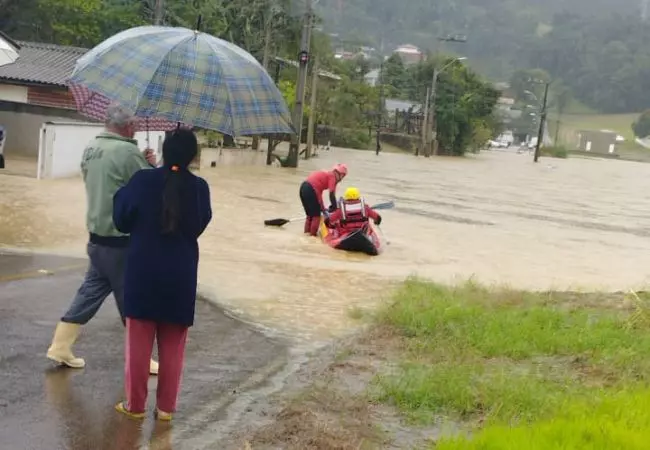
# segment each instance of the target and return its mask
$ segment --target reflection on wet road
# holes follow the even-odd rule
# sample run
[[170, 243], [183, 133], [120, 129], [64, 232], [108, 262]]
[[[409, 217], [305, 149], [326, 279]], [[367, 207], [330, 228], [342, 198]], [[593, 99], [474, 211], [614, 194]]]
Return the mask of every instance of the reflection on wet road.
[[[650, 265], [650, 211], [648, 164], [580, 159], [559, 160], [543, 159], [535, 166], [528, 155], [489, 153], [463, 159], [432, 158], [426, 159], [403, 155], [336, 150], [321, 153], [319, 158], [303, 163], [298, 170], [258, 167], [221, 167], [204, 169], [201, 174], [209, 181], [213, 194], [215, 219], [201, 242], [200, 278], [202, 290], [240, 313], [305, 338], [323, 339], [346, 330], [350, 324], [348, 309], [375, 305], [391, 283], [415, 274], [445, 282], [474, 276], [479, 280], [529, 288], [574, 288], [621, 289], [643, 285], [648, 281], [645, 268]], [[395, 199], [397, 209], [384, 212], [383, 230], [393, 243], [382, 256], [372, 259], [338, 253], [301, 234], [301, 224], [290, 224], [281, 229], [263, 228], [263, 219], [298, 216], [302, 213], [297, 191], [300, 182], [311, 169], [326, 168], [339, 161], [348, 163], [351, 172], [343, 187], [357, 185], [372, 203]], [[37, 181], [25, 178], [0, 176], [0, 244], [82, 253], [84, 242], [84, 194], [80, 180]]]
[[[178, 450], [188, 448], [182, 444], [194, 439], [193, 449], [214, 448], [227, 430], [213, 428], [224, 425], [226, 407], [248, 395], [243, 386], [255, 387], [251, 380], [276, 370], [286, 363], [288, 356], [285, 343], [268, 338], [256, 331], [228, 317], [206, 302], [198, 302], [196, 324], [190, 331], [186, 355], [186, 363], [178, 413], [172, 426], [154, 421], [151, 413], [144, 422], [133, 421], [117, 413], [113, 407], [123, 396], [123, 360], [124, 330], [111, 297], [107, 300], [97, 317], [84, 327], [75, 351], [88, 362], [84, 370], [59, 369], [44, 357], [56, 323], [69, 303], [82, 278], [83, 270], [71, 267], [84, 261], [34, 257], [11, 256], [0, 254], [0, 374], [0, 449], [12, 450], [135, 450], [140, 448]], [[148, 411], [154, 408], [156, 379], [151, 378]], [[24, 275], [25, 279], [1, 280], [11, 273]], [[51, 275], [31, 276], [44, 269]]]

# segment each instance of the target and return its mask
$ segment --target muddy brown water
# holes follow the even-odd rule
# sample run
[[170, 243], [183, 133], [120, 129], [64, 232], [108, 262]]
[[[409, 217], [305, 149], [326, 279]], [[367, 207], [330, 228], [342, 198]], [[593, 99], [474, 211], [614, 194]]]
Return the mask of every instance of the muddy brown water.
[[[201, 240], [200, 290], [252, 319], [310, 340], [335, 336], [350, 327], [349, 309], [371, 307], [388, 294], [391, 285], [413, 274], [445, 282], [469, 279], [533, 289], [625, 289], [646, 286], [650, 264], [650, 166], [641, 163], [588, 159], [542, 159], [535, 165], [530, 154], [486, 153], [462, 159], [440, 158], [424, 159], [411, 156], [332, 149], [295, 170], [256, 166], [208, 167], [200, 170], [211, 186], [215, 218]], [[337, 252], [302, 234], [302, 223], [290, 224], [281, 229], [264, 228], [265, 218], [301, 216], [297, 187], [310, 170], [330, 167], [335, 162], [346, 162], [351, 170], [341, 189], [351, 185], [359, 187], [371, 203], [394, 200], [397, 208], [385, 212], [382, 228], [391, 243], [380, 257], [371, 258]], [[0, 175], [0, 245], [74, 255], [83, 254], [86, 236], [84, 226], [85, 198], [81, 179], [38, 181], [32, 178]]]

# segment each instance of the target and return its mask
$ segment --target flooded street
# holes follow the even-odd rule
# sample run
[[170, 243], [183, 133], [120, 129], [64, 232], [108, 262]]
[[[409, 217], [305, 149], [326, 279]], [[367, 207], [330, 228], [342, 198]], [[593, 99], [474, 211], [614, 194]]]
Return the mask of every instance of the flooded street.
[[[535, 289], [624, 289], [647, 285], [650, 262], [650, 211], [648, 165], [633, 162], [578, 159], [561, 160], [545, 158], [533, 165], [531, 155], [497, 152], [460, 159], [440, 158], [426, 159], [396, 154], [381, 154], [336, 149], [302, 164], [298, 170], [238, 166], [202, 169], [212, 189], [214, 219], [201, 241], [200, 283], [202, 292], [249, 318], [307, 339], [325, 339], [348, 329], [350, 308], [372, 306], [380, 300], [391, 284], [413, 274], [444, 282], [474, 278], [481, 281]], [[283, 229], [264, 228], [264, 219], [301, 216], [302, 210], [298, 197], [298, 185], [310, 170], [329, 167], [336, 162], [347, 162], [351, 172], [341, 187], [358, 186], [371, 204], [394, 199], [397, 208], [383, 212], [383, 230], [391, 243], [376, 259], [337, 252], [302, 234], [302, 222], [288, 224]], [[28, 177], [0, 175], [0, 246], [40, 250], [69, 255], [83, 255], [86, 238], [84, 225], [85, 197], [81, 179], [38, 181]]]

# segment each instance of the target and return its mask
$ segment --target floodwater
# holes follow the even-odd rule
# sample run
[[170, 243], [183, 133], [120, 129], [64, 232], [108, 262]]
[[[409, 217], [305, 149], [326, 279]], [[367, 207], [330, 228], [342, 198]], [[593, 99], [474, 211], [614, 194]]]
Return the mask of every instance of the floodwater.
[[[650, 165], [631, 162], [575, 158], [562, 160], [544, 158], [534, 165], [531, 155], [492, 151], [462, 159], [440, 158], [427, 159], [410, 156], [333, 149], [293, 170], [258, 166], [252, 167], [236, 166], [201, 169], [212, 190], [214, 220], [201, 240], [200, 289], [247, 317], [302, 338], [323, 339], [347, 330], [351, 322], [349, 310], [374, 306], [388, 293], [390, 285], [414, 274], [446, 283], [470, 279], [532, 289], [629, 289], [647, 285], [650, 262]], [[302, 215], [297, 187], [310, 170], [330, 167], [335, 162], [346, 162], [351, 170], [340, 191], [351, 184], [360, 188], [370, 203], [394, 200], [397, 208], [383, 212], [383, 230], [390, 243], [380, 257], [372, 258], [345, 254], [329, 249], [316, 239], [303, 236], [300, 222], [277, 229], [263, 227], [264, 219]], [[30, 178], [0, 175], [0, 246], [28, 248], [67, 254], [82, 254], [86, 237], [84, 227], [85, 198], [81, 179], [38, 181]]]

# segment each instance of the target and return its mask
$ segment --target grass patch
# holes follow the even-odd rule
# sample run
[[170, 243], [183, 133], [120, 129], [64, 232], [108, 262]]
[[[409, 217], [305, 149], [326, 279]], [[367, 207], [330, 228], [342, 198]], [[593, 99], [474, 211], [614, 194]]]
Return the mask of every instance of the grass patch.
[[[638, 119], [639, 113], [631, 113], [627, 114], [565, 114], [561, 115], [560, 132], [563, 135], [568, 132], [575, 133], [582, 130], [601, 130], [605, 129], [614, 131], [623, 136], [628, 141], [634, 141], [634, 134], [632, 130], [632, 123]], [[552, 136], [555, 131], [557, 116], [549, 114], [549, 125]]]
[[433, 447], [438, 450], [544, 450], [560, 448], [565, 449], [596, 450], [616, 449], [637, 450], [647, 449], [650, 436], [650, 410], [647, 406], [650, 401], [650, 389], [624, 393], [589, 403], [577, 402], [567, 404], [557, 417], [528, 426], [512, 427], [501, 425], [489, 426], [472, 437], [444, 438]]
[[569, 153], [566, 147], [562, 146], [552, 146], [548, 147], [542, 147], [541, 152], [542, 156], [566, 159]]
[[[621, 293], [531, 292], [487, 288], [470, 282], [459, 286], [445, 286], [413, 280], [406, 281], [396, 293], [393, 302], [370, 316], [376, 323], [335, 354], [298, 395], [292, 395], [269, 423], [247, 438], [248, 449], [262, 450], [275, 448], [341, 450], [388, 448], [429, 448], [437, 450], [575, 450], [646, 449], [650, 440], [650, 293]], [[310, 369], [299, 377], [312, 377]]]
[[[562, 114], [559, 124], [560, 128], [558, 135], [558, 146], [563, 146], [571, 151], [577, 149], [577, 134], [583, 130], [601, 130], [606, 129], [616, 132], [626, 138], [625, 142], [619, 142], [616, 146], [616, 153], [623, 159], [644, 162], [650, 161], [650, 151], [642, 146], [636, 143], [632, 127], [633, 122], [638, 119], [639, 113], [619, 114], [604, 114], [588, 113], [570, 114]], [[554, 139], [558, 125], [557, 115], [551, 111], [548, 122], [550, 136]]]
[[375, 378], [374, 387], [377, 400], [393, 404], [413, 419], [425, 423], [442, 415], [490, 426], [521, 426], [554, 418], [569, 404], [590, 404], [600, 397], [645, 387], [650, 379], [650, 334], [648, 328], [646, 300], [636, 297], [636, 308], [620, 308], [620, 303], [596, 303], [575, 294], [563, 293], [535, 293], [485, 288], [472, 283], [450, 287], [410, 280], [396, 294], [395, 302], [381, 311], [376, 318], [380, 324], [393, 330], [401, 337], [402, 357], [394, 369]]

